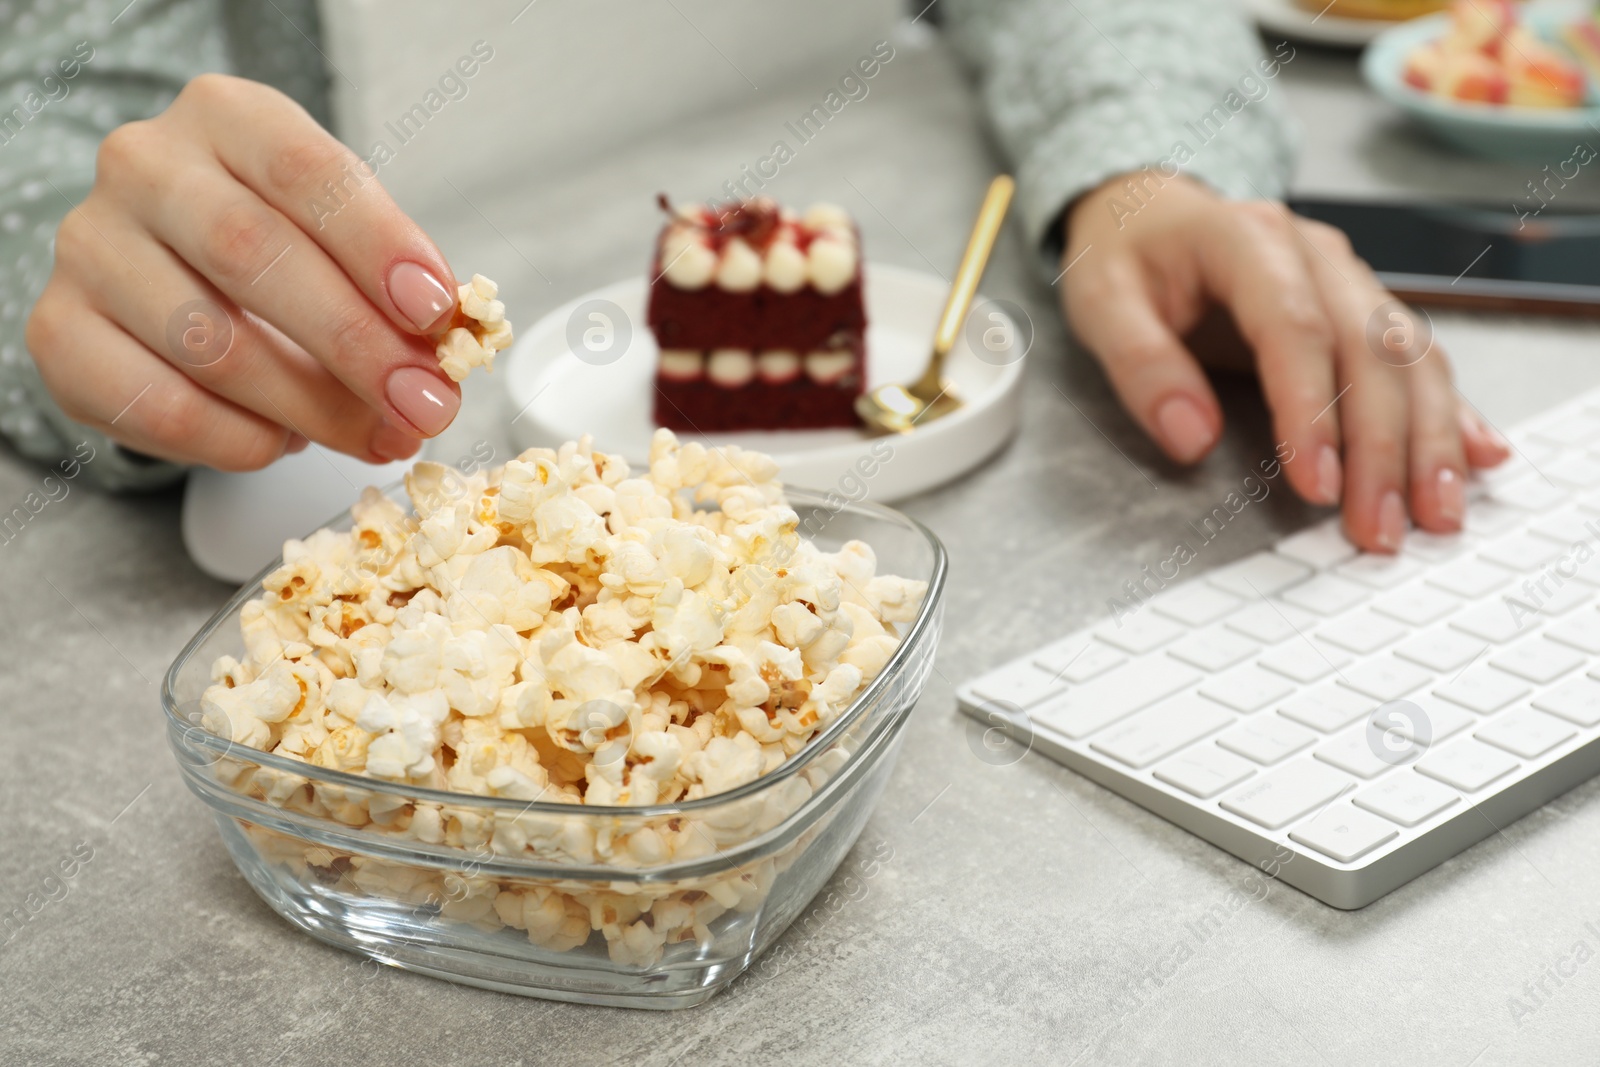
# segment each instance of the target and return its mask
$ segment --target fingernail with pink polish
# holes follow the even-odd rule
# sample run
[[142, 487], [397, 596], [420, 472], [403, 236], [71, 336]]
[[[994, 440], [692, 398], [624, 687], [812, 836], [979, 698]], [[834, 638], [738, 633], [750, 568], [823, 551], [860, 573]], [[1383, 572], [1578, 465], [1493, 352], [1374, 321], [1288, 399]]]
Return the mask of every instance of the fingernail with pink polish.
[[374, 434], [369, 446], [376, 455], [387, 461], [394, 461], [408, 459], [417, 453], [422, 443], [413, 435], [385, 421]]
[[1459, 414], [1463, 432], [1468, 435], [1476, 436], [1492, 447], [1509, 454], [1511, 445], [1503, 435], [1474, 413], [1464, 407]]
[[1384, 495], [1378, 509], [1378, 526], [1376, 539], [1378, 546], [1387, 551], [1398, 551], [1404, 538], [1406, 521], [1404, 504], [1399, 493], [1392, 490]]
[[1202, 411], [1192, 400], [1182, 396], [1174, 396], [1163, 403], [1157, 411], [1156, 421], [1167, 450], [1181, 463], [1191, 463], [1201, 458], [1211, 447], [1214, 440], [1211, 428]]
[[1317, 483], [1316, 488], [1321, 502], [1329, 505], [1338, 503], [1342, 487], [1342, 471], [1337, 451], [1330, 446], [1323, 446], [1319, 452], [1317, 463]]
[[418, 330], [426, 333], [440, 321], [455, 305], [454, 296], [431, 272], [416, 263], [402, 261], [391, 269], [387, 281], [389, 295], [398, 309]]
[[431, 437], [443, 431], [454, 418], [460, 408], [460, 398], [446, 386], [438, 375], [419, 367], [402, 367], [389, 374], [385, 388], [387, 398], [394, 408], [424, 436]]
[[1448, 522], [1459, 526], [1463, 518], [1465, 509], [1464, 486], [1461, 474], [1454, 469], [1442, 468], [1437, 475], [1437, 489], [1438, 507], [1441, 517]]

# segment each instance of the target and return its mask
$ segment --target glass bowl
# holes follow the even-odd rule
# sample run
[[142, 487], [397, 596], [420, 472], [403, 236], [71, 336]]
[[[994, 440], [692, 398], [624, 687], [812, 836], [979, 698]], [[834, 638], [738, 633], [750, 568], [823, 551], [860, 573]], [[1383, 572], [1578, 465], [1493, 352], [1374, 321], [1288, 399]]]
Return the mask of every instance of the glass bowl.
[[[278, 561], [248, 583], [202, 627], [174, 661], [161, 688], [168, 736], [187, 785], [212, 811], [231, 857], [252, 887], [280, 915], [319, 940], [394, 966], [484, 988], [574, 1002], [675, 1009], [702, 1003], [739, 976], [785, 929], [833, 873], [858, 836], [891, 772], [907, 720], [931, 669], [940, 629], [946, 556], [936, 537], [921, 524], [890, 509], [825, 493], [788, 489], [803, 535], [827, 552], [854, 538], [873, 546], [881, 572], [928, 582], [924, 603], [883, 671], [840, 718], [776, 770], [741, 787], [708, 798], [654, 806], [610, 807], [526, 802], [407, 786], [319, 767], [231, 742], [202, 728], [198, 704], [217, 656], [241, 654], [240, 611]], [[436, 828], [427, 844], [410, 828], [417, 818]], [[679, 842], [670, 858], [657, 846], [663, 834]], [[404, 490], [396, 485], [388, 494], [405, 506]], [[348, 513], [329, 528], [349, 530]]]

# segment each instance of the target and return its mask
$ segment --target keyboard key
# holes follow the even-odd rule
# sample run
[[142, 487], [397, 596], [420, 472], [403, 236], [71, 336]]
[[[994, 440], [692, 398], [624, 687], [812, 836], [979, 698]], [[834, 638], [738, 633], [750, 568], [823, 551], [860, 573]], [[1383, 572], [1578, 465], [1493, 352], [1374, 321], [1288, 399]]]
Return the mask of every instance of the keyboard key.
[[1519, 709], [1498, 717], [1475, 732], [1474, 737], [1525, 759], [1534, 759], [1577, 735], [1576, 731], [1570, 723], [1536, 710]]
[[1403, 827], [1413, 827], [1458, 803], [1460, 795], [1439, 782], [1408, 769], [1355, 794], [1352, 800], [1354, 804], [1373, 812]]
[[1518, 761], [1504, 752], [1468, 737], [1428, 754], [1416, 764], [1416, 770], [1463, 792], [1475, 792], [1520, 766]]
[[1402, 555], [1363, 554], [1334, 568], [1334, 574], [1378, 590], [1393, 589], [1421, 573], [1423, 569], [1419, 563]]
[[1463, 528], [1469, 533], [1484, 537], [1493, 537], [1506, 532], [1518, 525], [1525, 519], [1527, 513], [1522, 510], [1491, 499], [1469, 501], [1464, 515]]
[[1408, 631], [1394, 622], [1366, 610], [1359, 610], [1325, 625], [1316, 632], [1318, 637], [1353, 652], [1364, 655], [1372, 653], [1406, 636]]
[[1600, 487], [1600, 463], [1593, 456], [1582, 453], [1567, 453], [1540, 465], [1544, 474], [1557, 483], [1580, 489], [1592, 489]]
[[1353, 558], [1358, 554], [1358, 549], [1347, 540], [1342, 533], [1339, 520], [1331, 519], [1281, 540], [1275, 547], [1275, 551], [1284, 556], [1318, 569], [1328, 568]]
[[1488, 642], [1502, 644], [1519, 635], [1529, 623], [1524, 609], [1513, 611], [1510, 602], [1503, 600], [1495, 600], [1476, 605], [1452, 617], [1449, 623], [1451, 627]]
[[1309, 576], [1313, 570], [1304, 564], [1270, 552], [1260, 552], [1209, 573], [1206, 580], [1219, 588], [1249, 600], [1257, 600], [1263, 597], [1268, 597]]
[[1578, 454], [1570, 450], [1558, 449], [1518, 432], [1513, 432], [1512, 455], [1496, 467], [1476, 471], [1469, 475], [1468, 491], [1484, 495], [1497, 486], [1508, 484], [1528, 475], [1539, 473], [1534, 463], [1543, 464], [1563, 454]]
[[1460, 560], [1438, 568], [1426, 577], [1426, 583], [1450, 593], [1469, 599], [1477, 599], [1509, 583], [1516, 575], [1504, 568], [1474, 557]]
[[1579, 511], [1592, 515], [1600, 514], [1600, 493], [1586, 492], [1577, 498], [1575, 505]]
[[1548, 618], [1554, 618], [1568, 613], [1591, 602], [1596, 594], [1595, 588], [1580, 581], [1566, 581], [1548, 572], [1524, 583], [1522, 588], [1504, 594], [1505, 599], [1520, 606], [1525, 615], [1542, 615]]
[[1371, 779], [1395, 767], [1401, 760], [1392, 761], [1382, 758], [1374, 749], [1365, 725], [1328, 740], [1314, 751], [1315, 758], [1363, 779]]
[[1416, 635], [1397, 646], [1395, 650], [1397, 655], [1440, 673], [1452, 673], [1464, 667], [1490, 647], [1489, 643], [1446, 626], [1441, 626]]
[[1544, 631], [1545, 636], [1593, 655], [1600, 655], [1600, 611], [1582, 611], [1571, 617], [1562, 620]]
[[1341, 863], [1350, 863], [1396, 837], [1398, 832], [1393, 826], [1351, 806], [1341, 804], [1330, 808], [1290, 833], [1290, 839], [1309, 846]]
[[1425, 584], [1417, 583], [1378, 597], [1373, 606], [1376, 611], [1414, 627], [1425, 626], [1441, 619], [1458, 609], [1461, 603], [1456, 597]]
[[1217, 745], [1264, 765], [1275, 764], [1314, 743], [1317, 735], [1279, 716], [1261, 716], [1247, 720], [1217, 738]]
[[[1578, 510], [1592, 515], [1600, 513], [1600, 492], [1586, 491], [1578, 495], [1575, 501], [1575, 505]], [[1592, 450], [1591, 456], [1595, 454]]]
[[1495, 487], [1490, 495], [1490, 499], [1527, 511], [1546, 511], [1567, 500], [1570, 495], [1570, 491], [1554, 483], [1554, 479], [1547, 480], [1542, 473], [1536, 473]]
[[1570, 445], [1583, 444], [1600, 436], [1600, 419], [1585, 408], [1573, 413], [1559, 417], [1529, 431], [1532, 436], [1557, 444]]
[[1037, 722], [1055, 729], [1074, 740], [1078, 740], [1200, 680], [1199, 672], [1164, 655], [1159, 655], [1127, 663], [1036, 707], [1030, 715]]
[[1478, 555], [1483, 559], [1521, 574], [1532, 574], [1562, 555], [1562, 547], [1546, 538], [1518, 533], [1497, 539], [1482, 546]]
[[1214, 677], [1201, 686], [1199, 693], [1240, 713], [1251, 713], [1293, 692], [1294, 686], [1280, 676], [1248, 664]]
[[1578, 725], [1587, 728], [1600, 724], [1600, 683], [1588, 676], [1570, 680], [1539, 696], [1532, 701], [1532, 707], [1554, 714]]
[[1251, 605], [1234, 614], [1226, 623], [1227, 627], [1264, 644], [1275, 644], [1293, 636], [1309, 632], [1309, 628], [1316, 622], [1315, 617], [1290, 606], [1270, 601]]
[[1203, 745], [1186, 751], [1155, 768], [1154, 776], [1201, 799], [1208, 799], [1255, 774], [1254, 766], [1240, 757], [1219, 749], [1214, 745]]
[[1171, 655], [1203, 670], [1216, 673], [1245, 660], [1260, 651], [1260, 645], [1224, 627], [1212, 627], [1189, 635], [1169, 647], [1168, 651]]
[[[1571, 550], [1572, 546], [1600, 537], [1600, 528], [1591, 531], [1589, 524], [1593, 523], [1593, 518], [1574, 506], [1540, 518], [1529, 526], [1529, 533], [1551, 540], [1563, 551]], [[1600, 462], [1595, 465], [1600, 470]]]
[[1094, 633], [1099, 639], [1123, 651], [1137, 655], [1152, 651], [1184, 635], [1185, 631], [1183, 627], [1152, 612], [1142, 611], [1137, 614], [1099, 627]]
[[1567, 647], [1538, 636], [1513, 645], [1488, 661], [1494, 666], [1541, 685], [1550, 683], [1587, 662], [1587, 657]]
[[1020, 709], [1025, 709], [1049, 697], [1065, 691], [1066, 686], [1053, 675], [1027, 664], [1018, 664], [986, 674], [972, 684], [972, 691], [984, 701], [1013, 705]]
[[1436, 675], [1413, 664], [1389, 655], [1362, 662], [1342, 672], [1340, 680], [1344, 685], [1379, 701], [1395, 700], [1433, 681]]
[[1093, 642], [1092, 635], [1081, 632], [1077, 632], [1051, 642], [1035, 650], [1032, 655], [1031, 660], [1034, 666], [1056, 676], [1060, 676], [1067, 664], [1083, 653]]
[[1221, 618], [1244, 604], [1240, 597], [1200, 582], [1188, 582], [1177, 589], [1160, 594], [1151, 603], [1152, 608], [1163, 615], [1193, 627], [1200, 627]]
[[1428, 563], [1439, 564], [1455, 558], [1476, 543], [1475, 539], [1463, 533], [1441, 534], [1417, 529], [1409, 532], [1403, 542], [1402, 554], [1420, 559]]
[[1278, 706], [1279, 714], [1326, 734], [1336, 732], [1356, 720], [1368, 716], [1378, 708], [1379, 703], [1368, 697], [1337, 685], [1325, 685], [1299, 692]]
[[1315, 638], [1297, 638], [1281, 644], [1270, 650], [1257, 661], [1259, 665], [1303, 684], [1313, 683], [1354, 661], [1348, 654]]
[[1269, 773], [1235, 791], [1220, 801], [1222, 807], [1269, 830], [1276, 830], [1334, 800], [1352, 787], [1353, 780], [1329, 767], [1308, 761], [1297, 761]]
[[1191, 694], [1185, 694], [1162, 702], [1108, 728], [1097, 736], [1090, 746], [1136, 769], [1143, 768], [1234, 722], [1235, 717], [1213, 703]]
[[1579, 581], [1594, 586], [1600, 586], [1600, 554], [1594, 554], [1582, 559], [1582, 553], [1572, 553], [1557, 562], [1552, 568], [1568, 572]]
[[1083, 634], [1074, 636], [1040, 651], [1035, 657], [1034, 665], [1072, 684], [1081, 684], [1127, 661], [1127, 656], [1118, 650], [1097, 641], [1089, 640]]
[[1422, 734], [1424, 747], [1431, 747], [1482, 721], [1458, 706], [1439, 699], [1429, 694], [1415, 694], [1407, 699], [1421, 710], [1426, 720], [1425, 724], [1420, 724], [1417, 733]]
[[1433, 690], [1433, 694], [1483, 715], [1492, 714], [1516, 700], [1526, 697], [1532, 689], [1522, 680], [1486, 665], [1470, 668], [1459, 677]]
[[1360, 603], [1371, 595], [1369, 590], [1358, 584], [1330, 574], [1319, 574], [1285, 591], [1279, 599], [1317, 615], [1332, 616], [1339, 614]]

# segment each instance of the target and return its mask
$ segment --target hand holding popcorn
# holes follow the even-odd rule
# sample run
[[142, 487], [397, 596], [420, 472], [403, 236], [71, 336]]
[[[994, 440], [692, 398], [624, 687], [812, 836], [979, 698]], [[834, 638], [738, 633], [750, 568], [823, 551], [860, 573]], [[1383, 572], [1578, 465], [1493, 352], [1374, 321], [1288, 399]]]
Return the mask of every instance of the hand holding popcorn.
[[[146, 456], [233, 471], [258, 469], [312, 441], [374, 463], [407, 458], [450, 424], [460, 407], [459, 390], [439, 369], [434, 342], [457, 303], [457, 283], [442, 252], [394, 202], [373, 170], [286, 95], [259, 82], [215, 73], [192, 78], [162, 114], [116, 127], [101, 142], [92, 188], [78, 205], [60, 214], [51, 277], [28, 314], [26, 344], [45, 387], [69, 417]], [[478, 349], [509, 341], [509, 329], [491, 315], [493, 292], [480, 300], [475, 286], [468, 313], [480, 312]], [[360, 192], [329, 211], [327, 190], [358, 177]]]

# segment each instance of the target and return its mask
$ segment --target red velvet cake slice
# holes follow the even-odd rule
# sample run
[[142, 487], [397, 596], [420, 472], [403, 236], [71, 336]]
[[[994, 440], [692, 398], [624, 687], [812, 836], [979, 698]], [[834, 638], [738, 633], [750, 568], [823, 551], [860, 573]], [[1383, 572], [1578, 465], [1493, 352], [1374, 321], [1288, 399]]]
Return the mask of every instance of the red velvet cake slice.
[[799, 218], [765, 197], [717, 206], [676, 208], [657, 241], [647, 319], [660, 348], [654, 409], [657, 425], [692, 432], [857, 426], [854, 403], [865, 384], [865, 315], [858, 229], [842, 208], [819, 203]]

